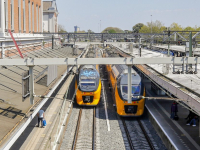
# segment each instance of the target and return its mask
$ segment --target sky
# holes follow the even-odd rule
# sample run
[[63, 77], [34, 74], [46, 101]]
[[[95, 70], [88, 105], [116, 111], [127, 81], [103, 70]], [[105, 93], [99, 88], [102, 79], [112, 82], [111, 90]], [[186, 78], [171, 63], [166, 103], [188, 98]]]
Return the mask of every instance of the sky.
[[[107, 27], [117, 27], [123, 30], [131, 30], [134, 25], [138, 23], [146, 24], [148, 22], [159, 20], [167, 27], [171, 25], [174, 21], [183, 27], [192, 26], [192, 27], [196, 26], [200, 26], [200, 0], [56, 0], [58, 11], [59, 12], [58, 19], [58, 23], [64, 26], [65, 30], [69, 32], [73, 32], [76, 25], [80, 27], [80, 30], [84, 30], [86, 31], [90, 29], [95, 32], [101, 31]], [[99, 28], [101, 23], [101, 29]]]

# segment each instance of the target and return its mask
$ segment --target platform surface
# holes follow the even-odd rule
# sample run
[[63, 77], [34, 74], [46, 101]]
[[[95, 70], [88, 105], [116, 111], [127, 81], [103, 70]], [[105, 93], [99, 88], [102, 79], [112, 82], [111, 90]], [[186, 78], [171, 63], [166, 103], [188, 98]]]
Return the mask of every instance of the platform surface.
[[[197, 126], [195, 127], [186, 125], [187, 120], [185, 118], [188, 116], [189, 112], [187, 109], [182, 106], [178, 104], [178, 113], [179, 119], [180, 120], [176, 121], [170, 118], [171, 110], [171, 105], [174, 101], [159, 99], [161, 100], [147, 100], [146, 102], [146, 106], [151, 112], [162, 127], [163, 129], [177, 148], [177, 149], [184, 150], [198, 150], [200, 149], [200, 145], [199, 140], [200, 142], [199, 131], [199, 124], [197, 121]], [[146, 83], [147, 92], [147, 96], [152, 97], [160, 97], [150, 90], [150, 83]]]

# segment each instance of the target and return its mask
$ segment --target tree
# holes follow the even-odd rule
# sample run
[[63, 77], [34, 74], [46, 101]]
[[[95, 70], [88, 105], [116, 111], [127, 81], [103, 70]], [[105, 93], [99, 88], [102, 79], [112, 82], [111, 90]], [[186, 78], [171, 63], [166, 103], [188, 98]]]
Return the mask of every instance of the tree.
[[174, 24], [173, 22], [170, 26], [170, 30], [173, 31], [182, 31], [184, 29], [180, 26], [182, 25], [178, 25], [180, 24], [174, 22]]
[[147, 22], [147, 25], [143, 25], [139, 31], [141, 33], [151, 33], [151, 29], [152, 31], [152, 33], [162, 33], [166, 28], [162, 22], [157, 20], [156, 21], [151, 23], [152, 22]]
[[151, 27], [150, 27], [146, 25], [145, 25], [138, 31], [141, 33], [151, 33]]
[[139, 31], [144, 25], [143, 23], [138, 23], [132, 27], [132, 29], [134, 33], [138, 33]]
[[61, 33], [67, 33], [67, 32], [64, 27], [63, 25], [58, 24], [58, 32]]
[[108, 33], [106, 32], [111, 33], [124, 33], [124, 31], [119, 28], [115, 27], [109, 27], [105, 28], [102, 32], [103, 33]]
[[112, 29], [107, 32], [109, 33], [115, 33], [117, 32], [113, 29]]
[[195, 29], [189, 26], [185, 28], [184, 27], [184, 31], [194, 31]]

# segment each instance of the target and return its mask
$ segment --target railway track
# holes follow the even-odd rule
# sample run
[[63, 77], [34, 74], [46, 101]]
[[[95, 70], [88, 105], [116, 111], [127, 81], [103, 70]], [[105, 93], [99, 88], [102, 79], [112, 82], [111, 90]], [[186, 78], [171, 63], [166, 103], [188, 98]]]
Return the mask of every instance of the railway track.
[[[79, 149], [83, 149], [81, 150], [88, 149], [95, 149], [95, 141], [96, 126], [95, 121], [96, 123], [95, 117], [96, 113], [95, 112], [95, 107], [91, 108], [81, 108], [79, 112], [78, 119], [74, 136], [74, 138], [71, 150]], [[91, 115], [92, 114], [94, 115]]]
[[[145, 128], [142, 123], [140, 119], [130, 118], [132, 119], [117, 118], [122, 121], [122, 125], [124, 129], [123, 131], [125, 132], [126, 136], [127, 137], [123, 140], [127, 141], [126, 148], [129, 149], [133, 150], [142, 149], [148, 149], [155, 150], [154, 145], [149, 136], [148, 137], [148, 133], [145, 129]], [[107, 53], [109, 56], [116, 57], [129, 57], [129, 55], [122, 52], [118, 50], [116, 51], [110, 50], [112, 51], [107, 51]], [[128, 146], [129, 144], [129, 148]]]
[[142, 124], [140, 119], [132, 119], [130, 120], [126, 119], [122, 119], [123, 126], [126, 134], [130, 149], [133, 150], [144, 149], [148, 150], [147, 149], [153, 150], [155, 149], [153, 144], [148, 135], [143, 124]]

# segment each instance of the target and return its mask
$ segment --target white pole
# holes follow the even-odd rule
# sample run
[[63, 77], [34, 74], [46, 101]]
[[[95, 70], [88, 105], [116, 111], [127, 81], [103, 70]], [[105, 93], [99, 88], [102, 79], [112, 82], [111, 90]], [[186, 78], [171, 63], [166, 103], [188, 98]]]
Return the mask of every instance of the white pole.
[[101, 32], [101, 19], [100, 21], [100, 34]]
[[132, 66], [130, 65], [128, 65], [128, 103], [132, 103], [132, 95], [131, 97], [132, 92], [131, 81], [131, 70]]
[[151, 16], [151, 34], [152, 32], [152, 14]]
[[29, 71], [30, 77], [29, 82], [30, 96], [30, 103], [33, 104], [34, 104], [34, 79], [33, 70], [33, 66], [29, 66]]

